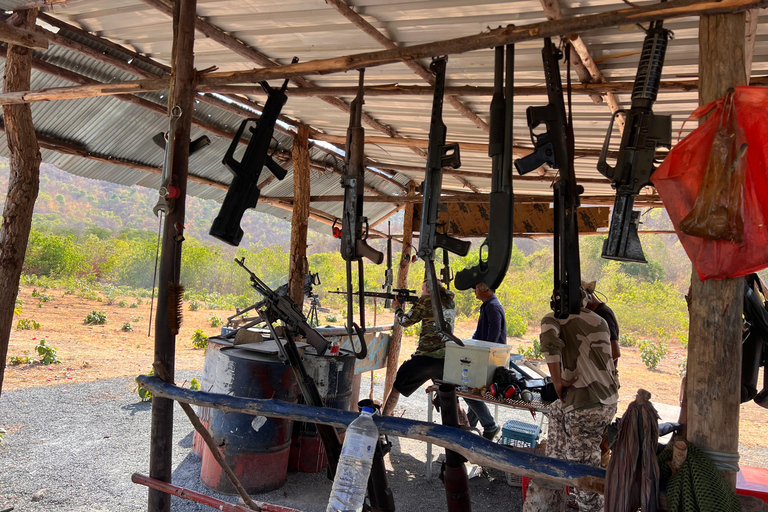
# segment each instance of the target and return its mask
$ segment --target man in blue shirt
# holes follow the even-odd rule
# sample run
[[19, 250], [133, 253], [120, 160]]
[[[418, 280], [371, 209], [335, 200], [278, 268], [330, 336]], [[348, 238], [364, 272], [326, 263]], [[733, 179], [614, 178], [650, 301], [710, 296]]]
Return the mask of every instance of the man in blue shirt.
[[[475, 297], [482, 302], [477, 327], [472, 337], [473, 339], [502, 344], [506, 344], [506, 325], [504, 309], [496, 297], [494, 291], [490, 289], [484, 283], [480, 283], [475, 286]], [[471, 427], [475, 427], [479, 421], [483, 428], [483, 437], [492, 441], [500, 429], [485, 403], [476, 400], [464, 399], [470, 411], [467, 416]]]

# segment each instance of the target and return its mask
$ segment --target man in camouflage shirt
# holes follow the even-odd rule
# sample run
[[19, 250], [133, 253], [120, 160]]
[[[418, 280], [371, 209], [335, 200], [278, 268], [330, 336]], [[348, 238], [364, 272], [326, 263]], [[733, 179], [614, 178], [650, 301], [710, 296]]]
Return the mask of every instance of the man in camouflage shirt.
[[[571, 315], [564, 319], [556, 319], [552, 313], [545, 315], [541, 322], [541, 346], [559, 399], [551, 404], [549, 416], [549, 433], [547, 438], [546, 455], [570, 461], [599, 466], [601, 458], [600, 445], [604, 429], [612, 420], [616, 413], [618, 397], [608, 325], [600, 316], [585, 308], [587, 296], [582, 289], [582, 307], [579, 315]], [[522, 512], [560, 511], [565, 494], [563, 490], [548, 489], [538, 485], [535, 480], [531, 483]], [[579, 512], [602, 512], [604, 505], [603, 495], [575, 488], [574, 492]]]
[[[441, 337], [434, 321], [431, 296], [428, 290], [428, 281], [422, 282], [422, 294], [417, 303], [406, 314], [397, 300], [393, 302], [397, 321], [404, 329], [421, 321], [421, 329], [416, 352], [398, 370], [393, 387], [386, 401], [382, 411], [382, 415], [391, 415], [398, 401], [400, 395], [409, 396], [428, 380], [442, 379], [443, 373], [446, 342]], [[455, 317], [454, 293], [441, 286], [439, 291], [442, 303], [444, 316], [453, 331]]]

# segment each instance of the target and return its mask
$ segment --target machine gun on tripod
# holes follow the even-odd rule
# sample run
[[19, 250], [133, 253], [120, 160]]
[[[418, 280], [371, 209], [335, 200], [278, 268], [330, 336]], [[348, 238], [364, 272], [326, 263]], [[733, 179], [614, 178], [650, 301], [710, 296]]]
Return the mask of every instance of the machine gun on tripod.
[[[268, 154], [276, 123], [287, 98], [286, 90], [289, 81], [287, 78], [280, 89], [274, 89], [266, 82], [259, 82], [268, 96], [260, 118], [251, 118], [243, 120], [224, 157], [223, 163], [233, 172], [234, 176], [218, 214], [209, 231], [210, 235], [230, 245], [238, 246], [243, 236], [243, 231], [239, 224], [246, 209], [256, 207], [260, 194], [258, 183], [264, 165], [280, 180], [285, 178], [287, 171]], [[246, 127], [253, 122], [255, 126], [248, 128], [252, 135], [241, 161], [237, 161], [234, 156]], [[298, 58], [294, 57], [292, 63], [298, 62]]]
[[[544, 164], [559, 170], [559, 178], [554, 185], [554, 287], [551, 304], [556, 318], [565, 318], [570, 314], [578, 314], [580, 310], [580, 267], [578, 229], [576, 213], [580, 203], [579, 196], [584, 190], [576, 182], [573, 161], [573, 128], [566, 115], [561, 78], [558, 61], [563, 55], [550, 38], [546, 38], [542, 53], [548, 98], [547, 106], [529, 106], [526, 111], [528, 125], [535, 148], [533, 153], [516, 161], [515, 166], [521, 175], [531, 172]], [[543, 122], [547, 130], [537, 135], [534, 130]]]
[[446, 144], [447, 130], [442, 118], [447, 56], [434, 59], [430, 65], [430, 70], [435, 76], [435, 84], [429, 135], [427, 167], [424, 181], [422, 185], [423, 199], [418, 256], [425, 261], [425, 275], [429, 288], [435, 324], [442, 337], [463, 346], [463, 342], [452, 333], [452, 328], [443, 315], [442, 302], [439, 291], [440, 286], [435, 267], [436, 248], [442, 248], [464, 257], [469, 252], [470, 242], [451, 237], [447, 234], [437, 233], [439, 208], [442, 185], [442, 167], [460, 168], [460, 151], [458, 143]]
[[490, 114], [489, 155], [492, 160], [492, 190], [490, 195], [489, 232], [480, 249], [478, 265], [458, 272], [454, 284], [459, 291], [474, 288], [478, 283], [483, 283], [494, 290], [501, 284], [507, 272], [510, 262], [513, 239], [513, 224], [514, 198], [512, 182], [513, 99], [514, 71], [514, 45], [506, 45], [506, 86], [504, 82], [505, 60], [503, 45], [495, 48], [494, 91], [491, 103]]
[[[651, 176], [655, 170], [655, 154], [659, 147], [671, 148], [671, 116], [653, 114], [652, 107], [657, 97], [666, 50], [671, 31], [662, 28], [663, 21], [652, 22], [645, 37], [632, 93], [632, 102], [629, 112], [617, 111], [612, 117], [597, 166], [599, 172], [610, 179], [616, 194], [608, 236], [603, 244], [602, 258], [631, 262], [646, 263], [638, 233], [639, 213], [633, 209], [634, 199], [641, 189], [651, 183]], [[626, 122], [615, 167], [608, 166], [606, 159], [616, 117], [622, 113], [626, 115]]]
[[351, 341], [356, 335], [360, 343], [360, 351], [355, 354], [360, 359], [365, 358], [367, 349], [364, 338], [365, 330], [365, 296], [358, 293], [359, 305], [359, 324], [354, 323], [352, 272], [352, 261], [358, 261], [358, 290], [364, 290], [364, 270], [362, 258], [365, 257], [377, 265], [382, 263], [384, 255], [367, 244], [368, 220], [363, 214], [364, 192], [364, 129], [361, 125], [363, 100], [364, 68], [359, 73], [359, 81], [358, 92], [350, 107], [350, 122], [347, 132], [345, 166], [342, 181], [344, 196], [340, 251], [346, 263], [347, 291], [347, 323], [346, 328]]

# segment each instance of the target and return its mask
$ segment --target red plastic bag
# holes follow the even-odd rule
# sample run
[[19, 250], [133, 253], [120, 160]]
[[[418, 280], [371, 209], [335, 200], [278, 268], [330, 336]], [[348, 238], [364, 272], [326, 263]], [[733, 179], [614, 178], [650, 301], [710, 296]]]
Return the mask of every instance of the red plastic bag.
[[768, 267], [768, 172], [768, 87], [736, 87], [733, 97], [736, 120], [745, 137], [747, 145], [745, 160], [743, 198], [743, 242], [737, 243], [726, 240], [712, 240], [686, 235], [679, 230], [680, 223], [693, 209], [705, 172], [711, 148], [721, 121], [725, 97], [696, 109], [690, 118], [697, 119], [709, 113], [708, 120], [675, 146], [653, 176], [653, 182], [668, 212], [682, 244], [694, 266], [701, 280], [742, 276]]

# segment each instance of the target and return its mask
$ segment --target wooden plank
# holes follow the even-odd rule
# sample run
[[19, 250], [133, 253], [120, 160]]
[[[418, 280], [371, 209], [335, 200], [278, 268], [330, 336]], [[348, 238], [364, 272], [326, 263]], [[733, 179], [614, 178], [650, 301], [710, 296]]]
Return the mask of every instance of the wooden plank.
[[[604, 490], [605, 469], [538, 455], [532, 452], [495, 443], [473, 433], [447, 426], [402, 418], [376, 415], [374, 419], [380, 434], [392, 435], [430, 443], [456, 451], [474, 463], [522, 476], [527, 476], [561, 485], [568, 485], [600, 493]], [[137, 378], [140, 385], [156, 396], [171, 398], [180, 402], [219, 409], [225, 412], [234, 412], [325, 424], [344, 429], [359, 415], [355, 412], [288, 403], [273, 399], [252, 399], [190, 390], [165, 383], [157, 377], [142, 375]]]
[[768, 5], [768, 0], [671, 0], [665, 3], [659, 3], [610, 11], [592, 15], [572, 17], [538, 23], [494, 29], [481, 34], [382, 51], [362, 53], [265, 69], [211, 73], [201, 78], [200, 83], [209, 84], [255, 83], [265, 80], [334, 73], [441, 55], [457, 54], [504, 45], [573, 33], [580, 33], [614, 26], [708, 14], [738, 12]]
[[308, 224], [310, 209], [310, 166], [309, 143], [309, 127], [302, 124], [298, 126], [298, 132], [293, 141], [293, 185], [294, 197], [291, 228], [289, 267], [289, 296], [302, 311], [304, 302], [304, 280], [309, 268], [306, 257]]
[[[446, 211], [440, 212], [438, 218], [440, 223], [446, 223], [449, 233], [453, 236], [461, 238], [484, 237], [488, 234], [488, 228], [490, 220], [490, 211], [487, 203], [471, 203], [462, 202], [446, 204]], [[547, 203], [521, 204], [517, 202], [514, 206], [514, 225], [513, 229], [515, 234], [554, 234], [554, 213]], [[610, 207], [581, 207], [577, 211], [579, 233], [584, 234], [596, 233], [599, 228], [608, 228]], [[421, 205], [416, 203], [414, 217], [414, 231], [420, 231]]]

